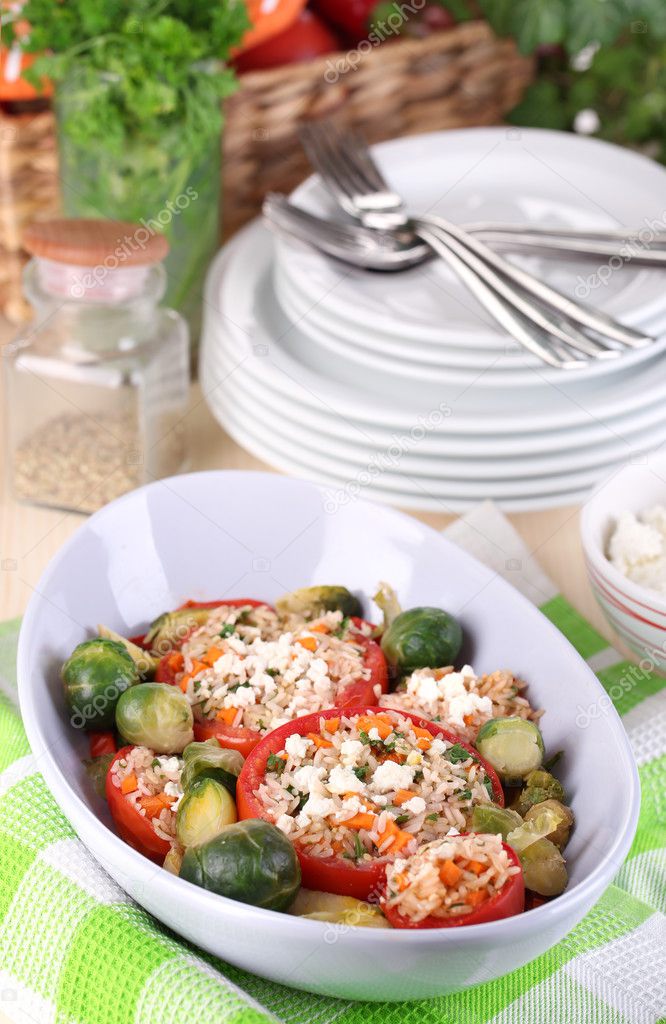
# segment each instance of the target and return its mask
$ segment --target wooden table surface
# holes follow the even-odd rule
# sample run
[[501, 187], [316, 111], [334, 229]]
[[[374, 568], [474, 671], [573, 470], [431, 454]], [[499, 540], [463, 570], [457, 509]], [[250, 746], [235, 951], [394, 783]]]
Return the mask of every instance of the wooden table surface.
[[[24, 611], [33, 589], [47, 563], [83, 520], [82, 516], [18, 504], [11, 498], [5, 472], [3, 475], [3, 497], [0, 512], [0, 620], [20, 615]], [[564, 595], [610, 639], [611, 634], [594, 600], [586, 578], [578, 534], [578, 508], [569, 507], [540, 512], [514, 514], [509, 517], [527, 544]], [[193, 385], [186, 422], [190, 445], [192, 469], [269, 469], [266, 465], [246, 452], [225, 434], [210, 414], [197, 385]], [[415, 513], [417, 517], [437, 528], [445, 527], [453, 517], [432, 513]], [[12, 334], [10, 328], [0, 322], [0, 344], [4, 344]]]

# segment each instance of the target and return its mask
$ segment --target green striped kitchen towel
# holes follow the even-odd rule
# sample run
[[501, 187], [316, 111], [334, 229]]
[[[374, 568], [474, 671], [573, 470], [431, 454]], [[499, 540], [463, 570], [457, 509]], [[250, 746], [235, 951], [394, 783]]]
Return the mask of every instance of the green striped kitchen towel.
[[596, 671], [612, 701], [623, 716], [639, 765], [643, 795], [638, 833], [625, 865], [602, 899], [565, 940], [530, 964], [499, 980], [452, 996], [405, 1004], [360, 1004], [305, 994], [259, 979], [194, 949], [163, 928], [125, 895], [88, 854], [55, 804], [33, 762], [15, 703], [15, 657], [18, 621], [0, 627], [0, 847], [0, 1020], [34, 1024], [249, 1024], [275, 1020], [298, 1024], [389, 1024], [405, 1021], [421, 1024], [647, 1024], [666, 1019], [666, 701], [665, 680], [624, 661], [554, 589], [504, 517], [487, 503], [452, 525], [449, 536], [507, 578], [542, 608]]

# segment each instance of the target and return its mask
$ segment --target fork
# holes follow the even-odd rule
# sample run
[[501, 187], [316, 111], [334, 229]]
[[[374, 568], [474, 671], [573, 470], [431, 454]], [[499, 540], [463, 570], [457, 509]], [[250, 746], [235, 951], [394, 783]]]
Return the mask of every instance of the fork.
[[[575, 302], [503, 258], [470, 234], [440, 217], [428, 216], [414, 219], [409, 216], [403, 201], [384, 180], [363, 139], [356, 133], [339, 131], [330, 121], [307, 122], [301, 128], [301, 138], [307, 155], [342, 209], [367, 227], [383, 231], [402, 230], [425, 239], [430, 245], [436, 235], [474, 272], [545, 331], [572, 347], [596, 358], [609, 351], [603, 339], [609, 339], [617, 345], [634, 348], [648, 344], [655, 339], [619, 323], [606, 315]], [[601, 339], [590, 339], [576, 328], [582, 327], [601, 335]], [[545, 306], [549, 314], [556, 313], [555, 321], [542, 311]]]
[[[586, 365], [587, 360], [555, 338], [549, 339], [546, 345], [543, 332], [535, 328], [533, 321], [521, 315], [513, 304], [505, 300], [470, 269], [434, 232], [430, 245], [401, 232], [384, 233], [355, 224], [328, 221], [292, 204], [285, 196], [270, 193], [263, 202], [263, 214], [269, 226], [282, 235], [305, 243], [337, 259], [357, 267], [394, 272], [420, 264], [438, 255], [445, 259], [497, 321], [522, 345], [549, 365], [564, 369], [575, 369]], [[590, 355], [597, 355], [593, 342], [582, 335], [581, 345], [591, 347]], [[618, 350], [603, 350], [602, 355], [619, 356]]]

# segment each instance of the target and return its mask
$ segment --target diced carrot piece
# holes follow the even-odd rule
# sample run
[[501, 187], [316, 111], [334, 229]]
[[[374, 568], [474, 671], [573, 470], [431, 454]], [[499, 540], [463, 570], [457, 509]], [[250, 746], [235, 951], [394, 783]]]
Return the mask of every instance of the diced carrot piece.
[[209, 667], [207, 663], [202, 660], [194, 659], [192, 667], [192, 675], [195, 675], [203, 671]]
[[394, 752], [390, 753], [377, 758], [382, 763], [385, 761], [392, 761], [398, 764], [403, 764], [406, 759], [404, 755]]
[[331, 846], [334, 852], [335, 853], [339, 853], [343, 851], [344, 845], [341, 840], [336, 839], [331, 842]]
[[389, 848], [389, 852], [396, 853], [409, 843], [413, 837], [410, 833], [400, 830], [398, 834], [394, 838], [393, 842]]
[[204, 664], [210, 667], [221, 657], [222, 657], [224, 653], [219, 647], [212, 645], [201, 659]]
[[351, 828], [357, 830], [363, 829], [370, 830], [373, 826], [376, 819], [374, 815], [369, 813], [359, 812], [358, 813], [340, 823], [342, 826]]
[[440, 878], [445, 885], [452, 886], [458, 882], [462, 873], [461, 869], [451, 860], [445, 860], [441, 865], [439, 873]]
[[357, 726], [359, 730], [369, 733], [375, 727], [382, 741], [390, 735], [393, 730], [391, 723], [385, 716], [375, 715], [361, 715], [358, 720]]
[[340, 717], [336, 717], [325, 720], [324, 724], [324, 728], [327, 733], [333, 734], [337, 732], [340, 726]]
[[403, 831], [397, 826], [394, 820], [390, 818], [384, 831], [380, 835], [377, 842], [377, 846], [381, 848], [386, 841], [392, 836], [393, 840], [387, 849], [392, 853], [397, 852], [413, 838], [411, 834]]
[[305, 637], [297, 638], [296, 643], [297, 643], [306, 649], [312, 652], [316, 651], [317, 647], [317, 640], [313, 637], [307, 636]]
[[467, 870], [472, 871], [477, 876], [483, 873], [486, 867], [480, 862], [475, 860], [470, 860], [466, 866]]
[[179, 683], [180, 688], [184, 693], [187, 691], [188, 685], [191, 679], [192, 679], [192, 675], [186, 672], [182, 677]]
[[476, 907], [486, 900], [487, 896], [487, 892], [484, 890], [477, 890], [470, 892], [465, 896], [464, 901], [468, 906]]
[[184, 666], [184, 657], [181, 651], [174, 651], [167, 655], [168, 660], [167, 662], [169, 669], [175, 673], [182, 671]]
[[396, 792], [392, 802], [398, 806], [400, 806], [404, 803], [412, 798], [415, 794], [408, 790], [401, 789]]
[[308, 733], [307, 738], [311, 739], [318, 748], [329, 748], [333, 746], [333, 744], [319, 734], [315, 733]]
[[417, 737], [432, 739], [432, 734], [427, 729], [414, 725], [412, 730]]
[[422, 737], [417, 740], [417, 747], [421, 750], [425, 751], [429, 749], [431, 745], [432, 740]]
[[161, 812], [165, 807], [169, 807], [174, 802], [174, 798], [168, 796], [164, 793], [142, 797], [139, 801], [140, 805], [146, 812], [146, 816], [150, 818], [158, 817]]
[[129, 794], [137, 790], [138, 786], [138, 781], [135, 774], [131, 773], [121, 781], [121, 792], [125, 795]]
[[472, 714], [468, 714], [463, 716], [463, 720], [464, 722], [467, 726], [471, 726], [472, 725], [474, 720], [474, 716]]
[[309, 627], [310, 631], [319, 633], [326, 634], [330, 633], [330, 628], [324, 623], [317, 623]]
[[221, 709], [216, 715], [216, 718], [229, 726], [233, 726], [239, 710], [236, 708], [230, 707]]

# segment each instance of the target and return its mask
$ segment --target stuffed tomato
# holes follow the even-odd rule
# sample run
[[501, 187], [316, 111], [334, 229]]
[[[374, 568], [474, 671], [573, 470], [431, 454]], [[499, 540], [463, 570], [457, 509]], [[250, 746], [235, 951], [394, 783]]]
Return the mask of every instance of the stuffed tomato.
[[241, 819], [258, 817], [272, 822], [290, 838], [297, 849], [305, 888], [365, 899], [378, 899], [384, 890], [386, 867], [391, 861], [414, 854], [423, 844], [443, 838], [452, 829], [465, 830], [477, 805], [492, 803], [503, 805], [503, 790], [495, 772], [472, 747], [441, 726], [412, 714], [373, 706], [334, 708], [296, 719], [269, 733], [249, 755], [239, 777], [237, 791], [238, 814]]
[[516, 853], [495, 834], [461, 834], [448, 836], [420, 847], [413, 856], [390, 863], [386, 871], [386, 887], [380, 902], [381, 910], [394, 928], [427, 929], [486, 923], [522, 913], [525, 906], [525, 891], [522, 869]]
[[243, 613], [225, 607], [212, 611], [206, 623], [187, 640], [179, 652], [171, 652], [169, 666], [172, 678], [191, 702], [194, 714], [194, 733], [196, 740], [217, 739], [221, 745], [247, 756], [266, 733], [302, 715], [333, 707], [375, 703], [388, 687], [386, 662], [378, 644], [370, 636], [372, 627], [359, 618], [344, 618], [340, 611], [327, 612], [306, 623], [292, 622], [288, 630], [281, 619], [276, 627], [271, 612], [266, 606]]
[[183, 763], [180, 757], [156, 754], [147, 747], [125, 746], [118, 751], [109, 766], [106, 778], [105, 793], [109, 808], [120, 837], [136, 850], [157, 863], [162, 864], [176, 838], [176, 811], [182, 795], [181, 778]]

